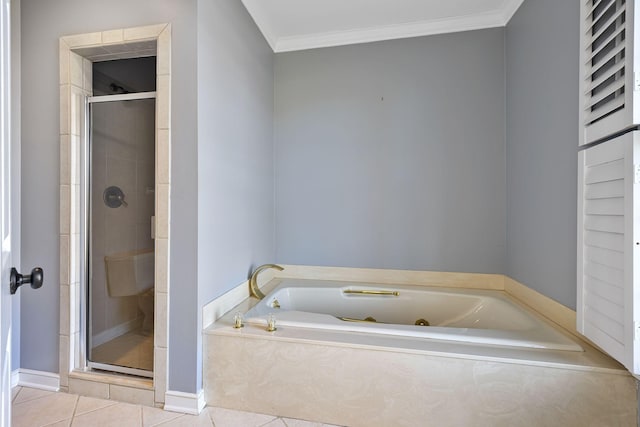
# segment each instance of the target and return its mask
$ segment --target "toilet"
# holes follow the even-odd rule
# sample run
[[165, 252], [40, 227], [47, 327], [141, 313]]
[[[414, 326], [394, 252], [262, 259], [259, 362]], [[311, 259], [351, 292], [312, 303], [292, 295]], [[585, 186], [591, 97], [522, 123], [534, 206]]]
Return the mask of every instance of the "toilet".
[[137, 296], [138, 306], [143, 315], [142, 331], [145, 335], [153, 333], [154, 311], [154, 250], [149, 248], [144, 250], [132, 251], [105, 256], [105, 264], [108, 294], [113, 297]]

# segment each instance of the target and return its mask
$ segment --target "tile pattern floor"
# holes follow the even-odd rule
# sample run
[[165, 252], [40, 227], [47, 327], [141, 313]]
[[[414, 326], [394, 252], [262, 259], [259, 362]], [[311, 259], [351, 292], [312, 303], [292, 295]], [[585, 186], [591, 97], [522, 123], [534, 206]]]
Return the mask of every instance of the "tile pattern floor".
[[149, 427], [153, 426], [198, 427], [337, 427], [324, 424], [220, 408], [208, 407], [198, 416], [188, 415], [165, 411], [161, 409], [112, 401], [22, 387], [15, 387], [12, 391], [12, 427], [64, 426], [81, 427], [87, 426], [96, 427]]
[[95, 362], [110, 364], [145, 370], [153, 371], [153, 348], [154, 338], [153, 334], [144, 335], [140, 329], [138, 329], [119, 336], [107, 342], [92, 349], [91, 354], [91, 360]]

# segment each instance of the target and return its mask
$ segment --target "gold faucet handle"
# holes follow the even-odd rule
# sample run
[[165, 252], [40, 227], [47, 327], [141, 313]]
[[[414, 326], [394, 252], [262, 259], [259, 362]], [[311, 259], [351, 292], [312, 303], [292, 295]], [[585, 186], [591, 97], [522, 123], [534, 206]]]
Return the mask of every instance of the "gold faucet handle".
[[274, 315], [272, 314], [270, 314], [268, 318], [267, 325], [267, 329], [265, 329], [269, 332], [273, 332], [277, 330], [276, 325], [276, 319]]

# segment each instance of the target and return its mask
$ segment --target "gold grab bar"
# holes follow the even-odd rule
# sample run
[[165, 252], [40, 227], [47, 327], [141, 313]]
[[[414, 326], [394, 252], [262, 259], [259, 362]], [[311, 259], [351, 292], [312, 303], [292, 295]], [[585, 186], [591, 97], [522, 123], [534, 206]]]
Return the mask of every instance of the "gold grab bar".
[[350, 294], [373, 295], [394, 296], [398, 296], [401, 294], [397, 291], [381, 290], [357, 290], [347, 289], [342, 291], [345, 294]]
[[338, 319], [343, 321], [350, 322], [365, 322], [369, 323], [369, 322], [373, 323], [377, 323], [377, 321], [376, 319], [372, 317], [368, 317], [364, 319], [359, 319], [346, 317], [342, 317], [336, 316]]
[[[336, 318], [342, 321], [349, 322], [372, 323], [386, 323], [384, 322], [379, 322], [374, 318], [370, 316], [363, 319], [344, 317], [336, 316]], [[417, 320], [413, 323], [417, 326], [430, 326], [430, 322], [422, 318]]]

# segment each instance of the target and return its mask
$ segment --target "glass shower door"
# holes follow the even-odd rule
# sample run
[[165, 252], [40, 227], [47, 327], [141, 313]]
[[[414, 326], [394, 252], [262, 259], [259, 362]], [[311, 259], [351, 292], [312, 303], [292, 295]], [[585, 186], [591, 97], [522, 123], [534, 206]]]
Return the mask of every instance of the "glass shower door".
[[89, 210], [87, 220], [88, 240], [87, 315], [87, 357], [89, 367], [151, 377], [153, 368], [154, 246], [152, 231], [155, 203], [155, 95], [137, 94], [90, 97], [89, 111], [90, 119], [89, 179], [87, 202]]

